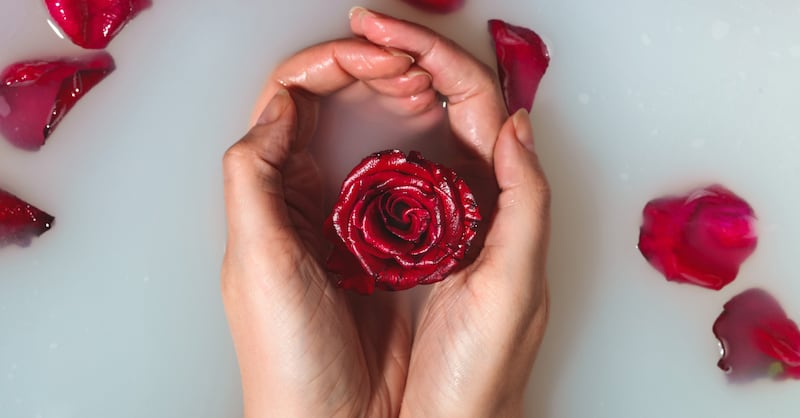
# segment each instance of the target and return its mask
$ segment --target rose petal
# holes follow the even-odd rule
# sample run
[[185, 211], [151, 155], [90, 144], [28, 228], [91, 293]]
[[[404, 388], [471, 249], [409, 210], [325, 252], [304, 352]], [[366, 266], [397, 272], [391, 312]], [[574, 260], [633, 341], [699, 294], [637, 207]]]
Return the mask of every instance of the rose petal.
[[548, 67], [550, 58], [548, 48], [539, 36], [530, 29], [509, 24], [501, 20], [493, 19], [488, 22], [490, 32], [493, 39], [496, 53], [499, 78], [505, 99], [508, 112], [512, 114], [523, 107], [530, 112], [540, 82]]
[[742, 263], [756, 249], [755, 215], [751, 207], [742, 199], [721, 186], [716, 185], [695, 191], [684, 197], [668, 197], [650, 201], [644, 208], [638, 247], [642, 254], [654, 268], [663, 273], [668, 280], [693, 284], [718, 290], [734, 280]]
[[5, 103], [8, 110], [5, 114], [0, 111], [0, 131], [13, 145], [26, 150], [36, 150], [40, 148], [62, 119], [84, 95], [113, 71], [115, 67], [112, 57], [105, 53], [98, 53], [93, 55], [75, 59], [65, 59], [54, 61], [27, 61], [14, 64], [6, 68], [0, 75], [0, 103]]
[[465, 0], [403, 0], [407, 3], [413, 6], [426, 11], [436, 13], [448, 13], [457, 10], [463, 6]]
[[142, 11], [151, 6], [151, 0], [45, 0], [48, 11], [54, 20], [62, 30], [75, 44], [88, 49], [104, 49], [126, 24]]
[[15, 244], [21, 246], [28, 246], [33, 237], [38, 237], [50, 229], [54, 221], [54, 217], [26, 202], [14, 195], [4, 190], [0, 189], [0, 247], [11, 244]]
[[768, 376], [779, 379], [790, 377], [800, 379], [800, 331], [796, 323], [789, 319], [776, 300], [762, 289], [750, 289], [736, 296], [726, 303], [722, 312], [713, 325], [713, 331], [723, 348], [723, 354], [717, 365], [727, 372], [732, 381], [742, 382]]

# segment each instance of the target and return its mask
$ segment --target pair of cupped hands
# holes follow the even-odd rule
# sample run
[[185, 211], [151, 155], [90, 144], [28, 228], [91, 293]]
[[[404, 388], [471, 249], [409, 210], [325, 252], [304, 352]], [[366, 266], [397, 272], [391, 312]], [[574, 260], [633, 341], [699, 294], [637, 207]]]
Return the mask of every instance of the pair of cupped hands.
[[[508, 116], [495, 72], [449, 40], [424, 27], [361, 8], [350, 11], [350, 26], [355, 37], [323, 43], [301, 51], [278, 66], [267, 81], [251, 130], [226, 152], [223, 165], [228, 234], [222, 273], [222, 294], [241, 372], [246, 417], [516, 416], [522, 414], [524, 392], [547, 321], [548, 303], [545, 264], [549, 227], [549, 188], [537, 158], [528, 114], [523, 110]], [[464, 176], [478, 198], [484, 218], [485, 235], [471, 248], [472, 261], [433, 287], [415, 317], [405, 295], [384, 291], [366, 297], [341, 290], [323, 268], [328, 246], [322, 235], [322, 182], [308, 148], [315, 129], [320, 99], [355, 83], [369, 87], [390, 108], [410, 119], [426, 114], [446, 96], [450, 129], [465, 151], [464, 159], [489, 169], [491, 182]]]

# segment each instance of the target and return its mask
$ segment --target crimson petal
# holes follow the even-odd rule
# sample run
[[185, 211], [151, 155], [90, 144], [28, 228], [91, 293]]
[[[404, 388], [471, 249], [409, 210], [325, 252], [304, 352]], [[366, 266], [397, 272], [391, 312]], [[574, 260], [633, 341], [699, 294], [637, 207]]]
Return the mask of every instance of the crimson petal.
[[54, 221], [54, 217], [22, 200], [16, 196], [6, 191], [0, 189], [0, 247], [12, 244], [23, 246], [29, 245], [33, 237], [40, 236], [45, 232], [50, 229]]
[[52, 61], [40, 60], [19, 62], [8, 67], [0, 74], [0, 131], [13, 145], [26, 150], [36, 150], [40, 148], [61, 120], [84, 95], [115, 69], [113, 58], [106, 53], [97, 53], [90, 56], [73, 59], [64, 59]]
[[455, 11], [462, 7], [464, 4], [464, 0], [404, 0], [406, 3], [423, 10], [430, 12], [443, 14]]
[[664, 275], [667, 280], [693, 284], [712, 289], [719, 290], [734, 280], [738, 274], [740, 266], [756, 249], [755, 215], [752, 208], [742, 199], [722, 186], [714, 185], [693, 192], [686, 196], [660, 198], [648, 202], [643, 211], [643, 221], [640, 231], [638, 248], [650, 264]]
[[548, 67], [550, 58], [547, 46], [535, 32], [527, 28], [513, 25], [497, 19], [493, 19], [488, 22], [490, 32], [493, 39], [497, 60], [498, 73], [508, 112], [512, 114], [523, 107], [530, 112], [540, 82]]
[[138, 14], [152, 5], [151, 0], [45, 0], [49, 13], [62, 30], [75, 44], [87, 49], [103, 49], [121, 30], [124, 26]]
[[795, 322], [789, 319], [777, 301], [766, 291], [757, 288], [745, 291], [733, 298], [724, 305], [723, 311], [713, 325], [713, 331], [722, 346], [723, 354], [717, 366], [726, 372], [732, 381], [743, 382], [766, 376], [778, 379], [791, 378], [800, 379], [800, 330]]

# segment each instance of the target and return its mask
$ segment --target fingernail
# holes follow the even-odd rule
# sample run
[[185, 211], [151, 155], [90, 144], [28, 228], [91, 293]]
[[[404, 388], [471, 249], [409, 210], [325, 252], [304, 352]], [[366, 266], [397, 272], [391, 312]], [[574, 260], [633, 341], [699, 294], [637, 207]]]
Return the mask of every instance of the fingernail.
[[392, 55], [398, 57], [404, 57], [410, 60], [412, 64], [415, 62], [415, 58], [407, 53], [403, 51], [394, 48], [390, 48], [386, 47], [388, 48], [383, 48]]
[[280, 88], [275, 94], [259, 116], [256, 124], [259, 125], [268, 124], [276, 121], [284, 112], [291, 100], [289, 93], [285, 88]]
[[425, 76], [430, 80], [432, 81], [432, 75], [429, 73], [425, 71], [421, 70], [412, 70], [406, 73], [406, 77], [410, 79], [413, 78], [420, 76]]
[[517, 139], [525, 148], [532, 152], [534, 151], [534, 141], [532, 128], [528, 112], [524, 109], [519, 109], [512, 117], [512, 122], [514, 126]]
[[367, 9], [361, 6], [355, 6], [350, 9], [348, 13], [349, 19], [351, 19], [355, 16], [359, 17], [370, 16], [374, 16], [374, 14], [372, 13]]

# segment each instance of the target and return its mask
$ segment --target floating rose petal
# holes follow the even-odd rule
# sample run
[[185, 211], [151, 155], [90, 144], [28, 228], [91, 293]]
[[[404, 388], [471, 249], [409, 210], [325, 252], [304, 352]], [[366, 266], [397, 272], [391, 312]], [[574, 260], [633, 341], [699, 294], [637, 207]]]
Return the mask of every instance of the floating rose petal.
[[755, 216], [753, 210], [745, 201], [722, 186], [715, 185], [693, 192], [685, 197], [665, 197], [648, 202], [643, 211], [644, 220], [640, 230], [639, 249], [648, 262], [669, 280], [693, 284], [718, 290], [734, 280], [742, 263], [756, 249]]
[[793, 378], [800, 379], [800, 331], [796, 323], [789, 319], [776, 300], [762, 289], [749, 289], [733, 298], [724, 305], [724, 309], [713, 325], [713, 332], [723, 347], [723, 354], [718, 363], [719, 368], [727, 372], [732, 381], [743, 382], [767, 376], [777, 379]]
[[464, 257], [475, 234], [480, 216], [474, 197], [464, 181], [450, 169], [426, 160], [417, 152], [410, 152], [407, 158], [401, 151], [394, 150], [371, 155], [354, 168], [344, 181], [339, 198], [325, 224], [325, 235], [335, 246], [326, 264], [327, 270], [339, 276], [341, 287], [365, 294], [371, 294], [376, 286], [386, 290], [402, 290], [421, 284], [430, 284], [444, 279]]
[[11, 194], [1, 189], [0, 190], [0, 248], [9, 244], [15, 244], [26, 247], [34, 236], [39, 236], [50, 229], [55, 218]]
[[500, 82], [505, 99], [508, 112], [512, 114], [523, 107], [530, 112], [541, 79], [545, 73], [549, 63], [549, 52], [547, 47], [540, 37], [532, 30], [522, 27], [509, 24], [501, 20], [489, 20], [489, 30], [494, 41]]
[[426, 11], [436, 13], [448, 13], [457, 10], [463, 6], [465, 0], [403, 0], [407, 3], [413, 6]]
[[5, 69], [0, 76], [0, 133], [17, 147], [28, 150], [36, 150], [40, 148], [61, 120], [80, 98], [114, 70], [114, 62], [110, 55], [102, 52], [82, 58], [53, 61], [27, 61], [14, 64]]
[[151, 6], [151, 0], [45, 0], [49, 13], [62, 30], [75, 44], [88, 49], [104, 49], [108, 44], [130, 20], [143, 10]]

